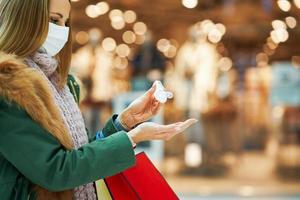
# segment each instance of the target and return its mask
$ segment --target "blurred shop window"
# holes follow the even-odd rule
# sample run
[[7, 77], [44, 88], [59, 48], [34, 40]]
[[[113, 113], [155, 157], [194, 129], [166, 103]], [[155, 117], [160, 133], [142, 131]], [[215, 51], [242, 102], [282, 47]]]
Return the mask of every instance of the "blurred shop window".
[[95, 34], [96, 30], [93, 30], [90, 39], [89, 43], [79, 49], [74, 53], [72, 61], [72, 71], [78, 78], [82, 80], [83, 85], [86, 90], [86, 96], [81, 107], [82, 107], [83, 114], [86, 121], [87, 126], [90, 130], [91, 134], [94, 134], [97, 130], [101, 129], [103, 124], [107, 119], [110, 114], [112, 99], [118, 94], [129, 90], [128, 78], [129, 74], [128, 66], [128, 62], [126, 58], [122, 58], [118, 56], [112, 51], [116, 49], [116, 42], [111, 38], [106, 38], [102, 39], [101, 34]]
[[156, 80], [160, 80], [163, 81], [163, 76], [165, 72], [166, 66], [165, 58], [164, 57], [157, 49], [155, 44], [152, 39], [152, 34], [149, 30], [146, 35], [145, 42], [141, 45], [136, 54], [132, 62], [132, 90], [135, 91], [141, 91], [146, 90], [151, 87], [152, 83]]
[[273, 118], [282, 126], [276, 126], [281, 130], [279, 134], [279, 146], [277, 158], [277, 171], [280, 176], [284, 178], [299, 178], [300, 164], [300, 89], [300, 68], [294, 67], [292, 63], [288, 62], [278, 62], [273, 64], [272, 69], [272, 76], [270, 97], [269, 98], [272, 105], [273, 111]]

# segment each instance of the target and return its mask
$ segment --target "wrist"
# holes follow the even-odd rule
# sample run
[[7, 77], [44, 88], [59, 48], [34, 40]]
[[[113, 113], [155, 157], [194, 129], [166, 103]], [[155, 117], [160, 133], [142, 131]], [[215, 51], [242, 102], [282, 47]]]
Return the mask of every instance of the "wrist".
[[131, 129], [124, 124], [124, 121], [123, 123], [120, 117], [120, 115], [118, 115], [118, 117], [114, 120], [114, 124], [118, 131], [121, 131], [122, 130], [127, 132], [131, 130]]
[[128, 112], [128, 111], [125, 110], [125, 111], [120, 114], [119, 116], [119, 120], [123, 127], [124, 126], [127, 130], [131, 130], [135, 125], [134, 121], [131, 116]]
[[136, 129], [132, 129], [134, 130], [129, 131], [127, 134], [134, 144], [139, 144], [137, 143], [141, 142], [139, 136], [137, 135], [139, 135]]
[[127, 135], [131, 143], [133, 148], [135, 148], [137, 144], [135, 142], [132, 136], [128, 134]]

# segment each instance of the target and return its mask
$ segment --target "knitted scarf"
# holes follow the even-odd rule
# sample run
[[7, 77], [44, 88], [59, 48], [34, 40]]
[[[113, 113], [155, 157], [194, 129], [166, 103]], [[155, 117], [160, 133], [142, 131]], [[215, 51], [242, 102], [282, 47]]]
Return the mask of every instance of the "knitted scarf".
[[[88, 139], [82, 114], [69, 89], [66, 84], [62, 89], [59, 89], [58, 84], [58, 75], [56, 71], [58, 65], [58, 61], [53, 57], [45, 53], [37, 52], [32, 55], [26, 58], [25, 60], [29, 66], [39, 71], [48, 83], [51, 89], [54, 99], [54, 101], [59, 109], [63, 120], [66, 127], [71, 136], [74, 145], [74, 149], [77, 149], [84, 145], [88, 143]], [[96, 200], [96, 193], [93, 182], [85, 185], [80, 186], [74, 189], [74, 200]]]

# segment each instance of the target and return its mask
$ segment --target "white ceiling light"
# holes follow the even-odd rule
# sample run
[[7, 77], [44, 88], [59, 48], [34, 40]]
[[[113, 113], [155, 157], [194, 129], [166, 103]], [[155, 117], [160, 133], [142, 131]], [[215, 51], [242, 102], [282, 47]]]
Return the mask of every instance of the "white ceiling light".
[[112, 21], [111, 24], [112, 27], [117, 30], [120, 30], [124, 28], [126, 24], [125, 23], [123, 20], [115, 20], [117, 21]]
[[289, 36], [289, 35], [286, 29], [277, 29], [271, 32], [271, 36], [272, 40], [276, 43], [285, 42], [288, 40]]
[[219, 66], [222, 71], [228, 71], [232, 68], [233, 64], [232, 60], [228, 57], [224, 57], [220, 59], [219, 62]]
[[108, 4], [109, 3], [104, 2], [100, 2], [95, 5], [99, 8], [99, 15], [103, 15], [107, 13], [108, 12], [110, 8]]
[[121, 57], [116, 57], [113, 62], [114, 66], [115, 67], [120, 70], [122, 70], [126, 69], [128, 65], [128, 61], [127, 58]]
[[114, 51], [116, 47], [116, 41], [112, 38], [105, 38], [102, 42], [102, 46], [105, 51], [110, 51], [108, 52], [113, 51]]
[[157, 42], [157, 46], [158, 50], [162, 52], [166, 52], [169, 48], [171, 45], [169, 40], [165, 39], [161, 39]]
[[221, 31], [216, 28], [215, 28], [209, 32], [208, 37], [209, 41], [213, 43], [217, 43], [221, 41], [222, 37], [222, 35]]
[[183, 7], [184, 5], [185, 7], [190, 9], [195, 8], [198, 4], [198, 0], [182, 0]]
[[131, 24], [129, 23], [134, 23], [136, 21], [137, 17], [136, 13], [134, 11], [130, 10], [126, 11], [124, 13], [124, 18], [125, 22]]
[[295, 4], [297, 8], [300, 8], [300, 0], [294, 0], [294, 4]]
[[111, 10], [109, 14], [109, 18], [113, 21], [114, 19], [120, 17], [118, 18], [123, 18], [123, 12], [122, 11], [118, 9], [113, 9], [115, 10]]
[[274, 28], [275, 30], [278, 29], [286, 29], [287, 28], [285, 22], [280, 20], [273, 20], [272, 23], [273, 30]]
[[134, 43], [136, 40], [136, 36], [134, 32], [131, 31], [127, 31], [123, 33], [122, 38], [125, 43], [130, 44]]
[[89, 5], [86, 7], [86, 11], [85, 9], [87, 16], [89, 16], [90, 18], [94, 18], [98, 17], [100, 12], [101, 12], [99, 7], [95, 5]]
[[128, 45], [124, 44], [120, 44], [118, 47], [117, 45], [116, 52], [117, 53], [119, 57], [125, 58], [125, 57], [129, 56], [130, 52], [130, 49]]
[[217, 26], [216, 27], [222, 34], [223, 36], [226, 32], [226, 28], [223, 24], [219, 23], [215, 25]]
[[134, 32], [138, 35], [142, 35], [146, 34], [147, 30], [147, 27], [145, 23], [141, 22], [138, 22], [134, 24], [133, 28]]
[[297, 21], [294, 17], [290, 16], [288, 18], [287, 16], [285, 20], [287, 25], [287, 26], [292, 29], [296, 27], [297, 25]]
[[111, 24], [114, 29], [119, 30], [123, 29], [125, 26], [126, 25], [123, 17], [123, 12], [121, 10], [115, 9], [113, 10], [109, 13], [109, 17], [111, 20]]
[[282, 11], [287, 12], [291, 9], [291, 5], [289, 1], [287, 0], [278, 0], [277, 3], [279, 7]]

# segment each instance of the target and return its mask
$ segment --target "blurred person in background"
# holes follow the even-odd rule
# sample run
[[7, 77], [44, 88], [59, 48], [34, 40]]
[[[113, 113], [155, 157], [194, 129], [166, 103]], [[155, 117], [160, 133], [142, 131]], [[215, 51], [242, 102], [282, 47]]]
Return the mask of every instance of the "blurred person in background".
[[71, 46], [72, 42], [70, 17], [71, 5], [69, 0], [0, 0], [0, 18], [1, 22], [0, 31], [0, 168], [0, 195], [2, 200], [15, 199], [21, 200], [30, 199], [96, 199], [94, 181], [116, 174], [134, 165], [135, 159], [133, 148], [137, 143], [149, 140], [167, 140], [181, 132], [197, 121], [191, 119], [186, 121], [168, 125], [162, 125], [146, 122], [160, 110], [160, 104], [154, 97], [155, 86], [131, 104], [119, 115], [114, 115], [108, 122], [102, 131], [98, 132], [95, 138], [88, 138], [87, 131], [80, 111], [78, 106], [80, 89], [73, 76], [69, 74], [69, 69], [71, 57]]

